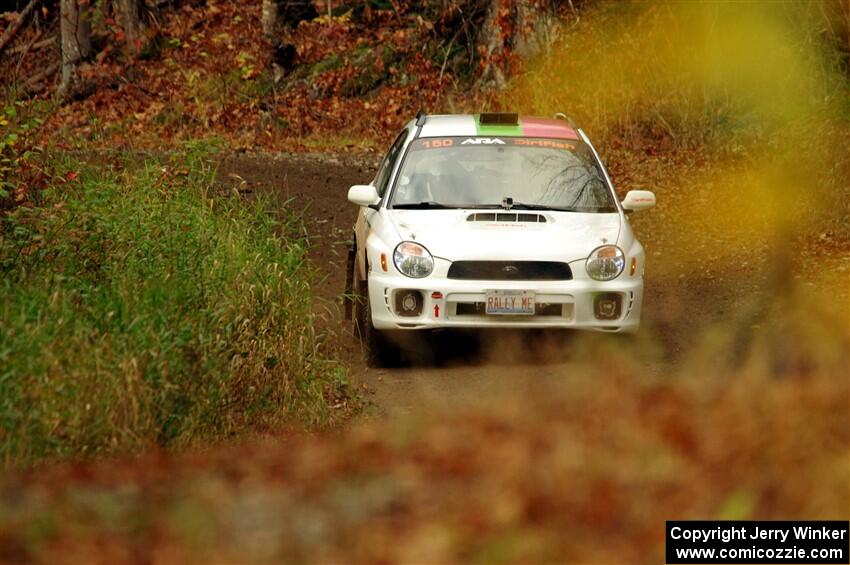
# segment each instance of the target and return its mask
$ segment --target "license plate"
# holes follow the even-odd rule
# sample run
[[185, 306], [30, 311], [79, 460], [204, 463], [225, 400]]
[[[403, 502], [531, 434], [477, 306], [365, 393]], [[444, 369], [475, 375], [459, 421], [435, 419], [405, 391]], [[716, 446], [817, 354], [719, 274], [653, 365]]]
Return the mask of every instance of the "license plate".
[[492, 315], [533, 315], [535, 312], [535, 296], [533, 292], [522, 290], [494, 290], [485, 292], [486, 302], [485, 314]]

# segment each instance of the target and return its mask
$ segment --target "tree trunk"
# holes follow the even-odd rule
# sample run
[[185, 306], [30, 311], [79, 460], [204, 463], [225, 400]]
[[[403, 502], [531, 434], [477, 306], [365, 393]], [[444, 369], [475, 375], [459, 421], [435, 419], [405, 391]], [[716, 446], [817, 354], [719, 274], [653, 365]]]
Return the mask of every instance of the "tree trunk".
[[135, 55], [139, 55], [144, 44], [145, 28], [144, 9], [144, 0], [115, 0], [118, 10], [120, 14], [126, 42], [131, 52]]
[[273, 47], [279, 42], [277, 35], [281, 27], [281, 15], [279, 5], [277, 0], [262, 0], [262, 13], [261, 20], [263, 35], [266, 40], [271, 43]]
[[300, 22], [312, 20], [319, 15], [312, 0], [263, 0], [262, 5], [261, 23], [264, 37], [270, 47], [272, 68], [275, 84], [296, 66], [297, 51], [291, 40], [291, 32]]
[[90, 27], [89, 15], [87, 10], [88, 2], [82, 2], [78, 0], [60, 0], [60, 20], [62, 74], [60, 84], [57, 90], [57, 96], [63, 98], [70, 93], [77, 82], [77, 68], [80, 61], [91, 56]]
[[480, 81], [493, 83], [498, 89], [504, 87], [512, 62], [518, 58], [527, 59], [543, 53], [551, 42], [555, 25], [551, 0], [488, 0], [482, 27], [477, 38], [477, 49], [481, 63]]
[[516, 0], [514, 26], [513, 51], [519, 56], [526, 59], [540, 55], [545, 52], [552, 41], [556, 25], [552, 12], [549, 0]]
[[503, 26], [503, 11], [506, 7], [507, 0], [490, 0], [487, 7], [482, 28], [478, 36], [478, 50], [483, 66], [479, 81], [484, 82], [493, 82], [497, 88], [502, 88], [505, 84], [505, 76], [502, 68], [504, 51]]

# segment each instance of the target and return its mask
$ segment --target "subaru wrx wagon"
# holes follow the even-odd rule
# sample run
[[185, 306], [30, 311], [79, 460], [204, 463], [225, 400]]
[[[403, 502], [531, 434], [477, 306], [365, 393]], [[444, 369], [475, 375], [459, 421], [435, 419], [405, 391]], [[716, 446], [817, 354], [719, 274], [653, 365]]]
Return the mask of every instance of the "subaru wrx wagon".
[[394, 347], [386, 332], [431, 330], [441, 328], [566, 328], [614, 332], [636, 332], [640, 322], [644, 286], [645, 252], [630, 226], [626, 214], [655, 205], [653, 192], [633, 189], [619, 202], [605, 167], [585, 133], [563, 114], [550, 119], [502, 113], [475, 115], [417, 115], [396, 137], [371, 183], [350, 187], [347, 199], [359, 207], [348, 264], [347, 311], [363, 339], [372, 365], [384, 364]]

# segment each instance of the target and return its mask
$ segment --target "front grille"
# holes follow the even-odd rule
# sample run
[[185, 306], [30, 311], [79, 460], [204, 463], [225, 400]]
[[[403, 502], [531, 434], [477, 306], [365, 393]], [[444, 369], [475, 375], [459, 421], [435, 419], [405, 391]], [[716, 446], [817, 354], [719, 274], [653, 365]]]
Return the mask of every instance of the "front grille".
[[519, 281], [542, 280], [572, 280], [571, 270], [568, 263], [543, 261], [454, 261], [450, 267], [447, 275], [449, 279], [474, 280], [514, 280]]

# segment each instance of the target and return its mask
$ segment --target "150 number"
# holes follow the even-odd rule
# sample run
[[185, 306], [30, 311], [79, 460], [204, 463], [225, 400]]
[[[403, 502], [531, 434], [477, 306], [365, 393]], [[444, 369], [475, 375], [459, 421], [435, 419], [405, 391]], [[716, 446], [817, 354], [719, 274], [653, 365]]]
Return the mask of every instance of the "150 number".
[[454, 144], [454, 139], [434, 139], [432, 140], [426, 140], [422, 141], [422, 145], [426, 148], [432, 148], [449, 147]]

